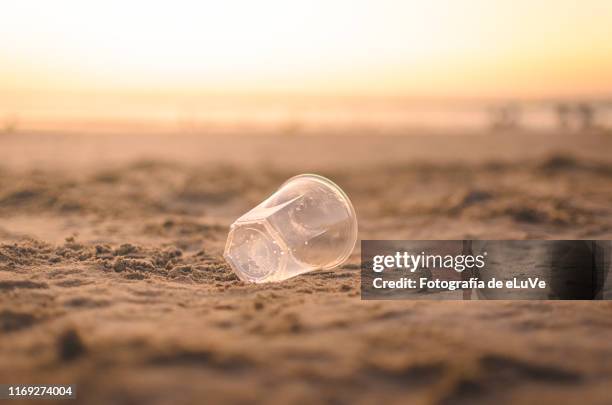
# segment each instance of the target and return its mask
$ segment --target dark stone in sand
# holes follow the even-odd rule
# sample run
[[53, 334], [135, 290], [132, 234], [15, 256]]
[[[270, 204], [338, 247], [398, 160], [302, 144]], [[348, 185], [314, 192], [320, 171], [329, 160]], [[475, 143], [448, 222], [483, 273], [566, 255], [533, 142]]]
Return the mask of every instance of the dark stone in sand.
[[77, 331], [73, 329], [69, 329], [62, 334], [58, 339], [57, 346], [58, 350], [58, 354], [61, 359], [65, 361], [71, 361], [76, 359], [81, 356], [86, 352], [86, 348], [79, 335]]

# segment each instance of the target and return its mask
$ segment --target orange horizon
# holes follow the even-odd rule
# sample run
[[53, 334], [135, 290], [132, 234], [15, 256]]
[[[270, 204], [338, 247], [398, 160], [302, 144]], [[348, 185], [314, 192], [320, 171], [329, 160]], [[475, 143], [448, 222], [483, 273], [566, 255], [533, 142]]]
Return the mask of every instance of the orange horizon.
[[262, 93], [331, 94], [449, 98], [485, 98], [489, 97], [538, 98], [573, 96], [606, 96], [612, 93], [612, 3], [605, 0], [585, 0], [578, 5], [570, 0], [545, 0], [535, 4], [527, 0], [491, 2], [483, 0], [442, 0], [403, 2], [389, 0], [288, 2], [277, 0], [242, 2], [183, 1], [168, 3], [151, 3], [108, 1], [81, 2], [65, 0], [49, 3], [26, 0], [10, 0], [2, 6], [3, 21], [0, 25], [0, 92], [35, 97], [38, 90], [60, 96], [65, 92], [146, 93], [150, 91], [188, 94], [199, 90], [216, 93]]

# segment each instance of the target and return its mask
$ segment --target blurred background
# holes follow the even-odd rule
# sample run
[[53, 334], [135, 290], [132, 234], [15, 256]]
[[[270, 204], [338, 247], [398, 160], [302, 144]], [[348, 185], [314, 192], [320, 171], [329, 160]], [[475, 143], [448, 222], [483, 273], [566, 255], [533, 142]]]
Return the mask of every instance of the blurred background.
[[457, 0], [410, 1], [237, 1], [189, 1], [169, 2], [71, 1], [44, 2], [11, 0], [3, 2], [0, 14], [0, 129], [4, 131], [147, 132], [221, 133], [244, 131], [287, 134], [365, 130], [371, 133], [401, 133], [409, 130], [454, 131], [522, 128], [540, 131], [609, 128], [612, 124], [612, 4], [605, 0], [586, 0], [578, 4], [570, 0], [515, 1]]

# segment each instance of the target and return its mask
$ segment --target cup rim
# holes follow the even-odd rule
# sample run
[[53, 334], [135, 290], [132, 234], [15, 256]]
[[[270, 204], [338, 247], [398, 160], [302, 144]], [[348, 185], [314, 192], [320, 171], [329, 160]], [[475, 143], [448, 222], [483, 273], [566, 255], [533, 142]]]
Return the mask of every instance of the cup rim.
[[355, 209], [350, 199], [340, 186], [331, 180], [323, 176], [312, 173], [304, 173], [292, 177], [286, 180], [279, 188], [280, 189], [293, 180], [304, 178], [308, 178], [316, 180], [324, 184], [340, 194], [348, 206], [352, 220], [351, 223], [351, 235], [352, 242], [348, 245], [346, 249], [338, 259], [329, 265], [322, 267], [323, 270], [328, 270], [337, 267], [346, 261], [354, 249], [358, 236], [358, 223]]

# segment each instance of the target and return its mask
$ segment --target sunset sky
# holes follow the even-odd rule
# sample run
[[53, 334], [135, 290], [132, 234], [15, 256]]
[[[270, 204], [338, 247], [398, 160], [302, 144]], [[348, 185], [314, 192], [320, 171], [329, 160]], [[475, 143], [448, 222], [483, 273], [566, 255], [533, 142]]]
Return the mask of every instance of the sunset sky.
[[388, 0], [336, 1], [331, 0], [187, 1], [57, 1], [8, 0], [0, 4], [0, 96], [62, 91], [137, 91], [286, 92], [364, 94], [392, 94], [432, 97], [503, 97], [606, 96], [612, 93], [612, 0], [515, 0], [511, 1], [467, 0], [392, 1]]

